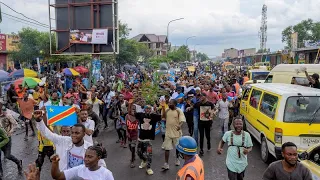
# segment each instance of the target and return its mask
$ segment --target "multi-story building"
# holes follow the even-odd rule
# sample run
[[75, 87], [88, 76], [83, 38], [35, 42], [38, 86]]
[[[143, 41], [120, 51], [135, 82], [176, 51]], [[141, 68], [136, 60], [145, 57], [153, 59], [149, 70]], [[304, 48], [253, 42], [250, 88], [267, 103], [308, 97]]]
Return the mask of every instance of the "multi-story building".
[[147, 45], [147, 47], [153, 51], [155, 56], [163, 56], [167, 55], [167, 48], [168, 40], [166, 35], [145, 34], [144, 34], [140, 34], [132, 38], [134, 40], [140, 43], [143, 43]]
[[9, 68], [13, 69], [13, 61], [11, 61], [9, 57], [9, 53], [12, 51], [18, 50], [18, 44], [20, 41], [20, 39], [18, 35], [12, 34], [0, 34], [0, 69], [3, 70], [8, 70]]
[[224, 52], [224, 57], [227, 59], [233, 59], [238, 57], [238, 50], [234, 48], [229, 48], [231, 49], [225, 49]]

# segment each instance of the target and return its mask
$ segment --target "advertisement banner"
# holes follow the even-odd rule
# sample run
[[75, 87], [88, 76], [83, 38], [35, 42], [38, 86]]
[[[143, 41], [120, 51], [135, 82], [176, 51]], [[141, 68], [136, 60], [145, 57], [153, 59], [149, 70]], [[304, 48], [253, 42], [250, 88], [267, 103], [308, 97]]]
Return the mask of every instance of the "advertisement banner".
[[6, 51], [7, 50], [6, 45], [6, 35], [4, 34], [0, 34], [0, 51]]
[[108, 42], [108, 29], [93, 29], [92, 36], [92, 44], [107, 44]]
[[106, 29], [94, 29], [92, 30], [71, 30], [70, 33], [70, 43], [87, 44], [107, 44], [108, 42], [108, 30]]
[[87, 44], [91, 44], [92, 38], [92, 30], [70, 30], [70, 43], [78, 43]]

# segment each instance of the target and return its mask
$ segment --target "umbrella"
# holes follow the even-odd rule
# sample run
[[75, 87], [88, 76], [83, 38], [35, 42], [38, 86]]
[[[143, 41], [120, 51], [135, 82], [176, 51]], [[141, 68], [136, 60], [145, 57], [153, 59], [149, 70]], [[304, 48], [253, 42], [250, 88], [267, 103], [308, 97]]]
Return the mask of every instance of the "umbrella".
[[41, 79], [29, 77], [23, 77], [18, 79], [14, 81], [13, 80], [10, 84], [9, 82], [5, 87], [5, 90], [8, 90], [9, 89], [11, 84], [13, 83], [15, 85], [15, 89], [17, 89], [21, 83], [23, 86], [27, 86], [26, 85], [31, 88], [35, 88], [38, 84], [40, 82], [42, 82]]
[[9, 74], [9, 77], [15, 78], [24, 77], [36, 77], [38, 76], [37, 72], [34, 71], [30, 69], [20, 69], [18, 70], [17, 70]]
[[3, 70], [0, 70], [0, 82], [5, 81], [9, 79], [8, 74], [9, 76], [9, 73]]
[[64, 70], [63, 68], [63, 73], [67, 76], [79, 76], [80, 75], [77, 71], [72, 68], [65, 68]]
[[87, 73], [90, 71], [88, 69], [82, 66], [76, 66], [78, 67], [74, 67], [74, 71], [75, 70], [80, 73], [82, 74], [83, 73]]

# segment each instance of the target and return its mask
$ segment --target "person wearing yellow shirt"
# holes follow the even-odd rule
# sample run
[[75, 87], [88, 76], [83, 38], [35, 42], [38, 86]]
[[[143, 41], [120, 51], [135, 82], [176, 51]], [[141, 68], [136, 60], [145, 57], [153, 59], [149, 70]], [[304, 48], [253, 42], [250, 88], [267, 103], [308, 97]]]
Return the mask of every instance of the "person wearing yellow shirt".
[[32, 94], [33, 98], [37, 103], [35, 106], [35, 110], [38, 110], [39, 108], [40, 98], [41, 92], [40, 94], [39, 88], [40, 87], [36, 86], [33, 93]]

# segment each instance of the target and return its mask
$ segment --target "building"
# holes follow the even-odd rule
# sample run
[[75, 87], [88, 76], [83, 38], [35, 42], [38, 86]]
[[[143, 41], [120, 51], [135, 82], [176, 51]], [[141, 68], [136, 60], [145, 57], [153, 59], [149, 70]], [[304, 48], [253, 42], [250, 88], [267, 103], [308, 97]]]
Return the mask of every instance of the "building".
[[9, 52], [18, 50], [18, 45], [20, 41], [20, 39], [18, 35], [12, 34], [0, 34], [0, 69], [3, 70], [8, 70], [9, 68], [13, 69], [13, 61], [10, 60], [9, 56]]
[[231, 49], [226, 49], [224, 50], [224, 54], [222, 54], [223, 57], [227, 59], [233, 59], [238, 57], [238, 50], [234, 48], [229, 48]]
[[168, 40], [166, 35], [145, 34], [140, 34], [136, 36], [131, 39], [134, 40], [140, 43], [142, 43], [146, 44], [148, 48], [154, 51], [154, 55], [157, 56], [166, 56], [167, 54], [167, 48]]

